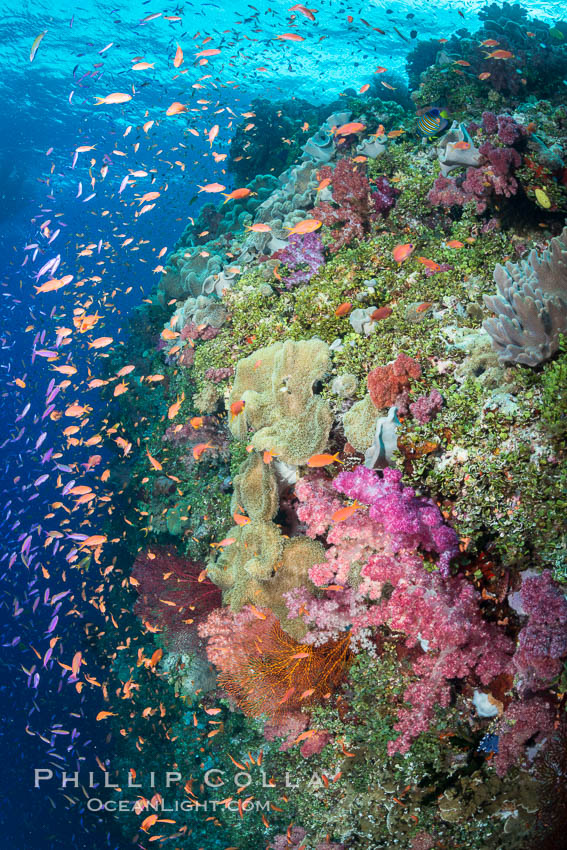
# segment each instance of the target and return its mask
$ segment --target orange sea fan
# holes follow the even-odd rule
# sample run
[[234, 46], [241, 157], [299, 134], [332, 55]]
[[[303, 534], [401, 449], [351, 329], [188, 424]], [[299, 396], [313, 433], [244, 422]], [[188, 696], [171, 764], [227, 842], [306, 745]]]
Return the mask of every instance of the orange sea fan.
[[298, 643], [283, 630], [275, 616], [269, 611], [264, 611], [267, 619], [256, 622], [252, 631], [244, 629], [234, 637], [239, 646], [231, 658], [239, 660], [220, 672], [218, 682], [233, 698], [245, 715], [256, 717], [266, 713], [272, 720], [317, 702], [333, 692], [345, 674], [351, 657], [349, 634], [319, 646]]

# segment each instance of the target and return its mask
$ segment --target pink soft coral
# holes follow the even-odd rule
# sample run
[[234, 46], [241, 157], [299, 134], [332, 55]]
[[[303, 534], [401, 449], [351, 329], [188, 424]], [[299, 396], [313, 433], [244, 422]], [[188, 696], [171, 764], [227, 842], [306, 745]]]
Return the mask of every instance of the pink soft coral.
[[[469, 679], [486, 685], [509, 668], [514, 643], [495, 625], [482, 620], [479, 594], [463, 577], [449, 577], [449, 563], [458, 551], [458, 539], [454, 530], [447, 526], [437, 506], [429, 499], [417, 496], [413, 489], [402, 484], [400, 471], [387, 469], [381, 474], [361, 466], [342, 472], [332, 481], [319, 474], [302, 480], [299, 490], [301, 519], [321, 535], [327, 530], [326, 561], [310, 569], [310, 578], [323, 589], [323, 595], [315, 597], [305, 588], [297, 588], [285, 595], [291, 617], [301, 617], [310, 629], [303, 642], [315, 644], [329, 640], [349, 629], [353, 642], [381, 627], [399, 634], [406, 647], [419, 653], [412, 666], [412, 677], [403, 696], [409, 707], [400, 707], [396, 729], [401, 735], [389, 745], [390, 752], [406, 752], [416, 736], [430, 728], [436, 706], [447, 706], [452, 696], [452, 679]], [[337, 506], [332, 489], [356, 500], [361, 506], [346, 521], [331, 521]], [[425, 568], [424, 551], [438, 557], [439, 572], [433, 572]]]
[[525, 744], [533, 738], [537, 744], [553, 733], [555, 713], [545, 700], [539, 697], [533, 697], [529, 699], [511, 703], [500, 720], [496, 730], [499, 737], [498, 744], [498, 752], [494, 758], [494, 766], [498, 774], [502, 776], [525, 755]]
[[546, 689], [562, 669], [564, 659], [567, 654], [567, 602], [560, 588], [554, 581], [550, 571], [546, 571], [540, 575], [525, 579], [520, 592], [523, 611], [530, 618], [520, 633], [517, 650], [514, 657], [514, 664], [519, 676], [519, 688], [521, 692]]

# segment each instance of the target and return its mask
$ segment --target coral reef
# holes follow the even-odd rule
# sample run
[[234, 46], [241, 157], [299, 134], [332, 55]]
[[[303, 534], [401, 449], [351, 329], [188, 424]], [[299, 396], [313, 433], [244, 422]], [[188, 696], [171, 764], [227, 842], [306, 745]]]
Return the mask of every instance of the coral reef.
[[340, 159], [333, 170], [330, 166], [325, 166], [319, 170], [318, 177], [321, 181], [330, 180], [332, 185], [332, 203], [325, 201], [319, 203], [314, 212], [314, 217], [332, 229], [334, 241], [330, 249], [334, 254], [354, 239], [361, 239], [368, 230], [371, 221], [380, 214], [386, 215], [395, 203], [396, 192], [383, 175], [377, 184], [375, 192], [371, 192], [371, 187], [363, 171], [347, 159]]
[[[562, 777], [567, 645], [567, 538], [565, 520], [567, 429], [565, 424], [567, 229], [561, 230], [567, 205], [567, 111], [548, 75], [567, 72], [562, 24], [553, 27], [506, 3], [484, 7], [478, 33], [462, 28], [441, 41], [416, 40], [408, 61], [412, 108], [404, 81], [383, 67], [358, 93], [349, 88], [334, 105], [256, 100], [235, 132], [228, 167], [250, 194], [223, 205], [206, 204], [170, 254], [152, 300], [136, 316], [122, 360], [108, 363], [111, 388], [122, 365], [136, 364], [136, 378], [120, 400], [121, 432], [132, 448], [123, 470], [128, 526], [125, 542], [135, 562], [130, 578], [144, 643], [115, 654], [123, 688], [131, 687], [123, 659], [129, 656], [136, 685], [159, 657], [162, 684], [180, 713], [175, 725], [163, 723], [171, 763], [216, 766], [275, 777], [263, 786], [272, 807], [267, 821], [220, 806], [215, 814], [220, 846], [429, 850], [436, 845], [484, 850], [538, 848], [559, 833], [548, 801]], [[449, 130], [428, 139], [416, 131], [416, 119], [434, 106], [447, 110]], [[145, 729], [119, 717], [125, 743], [144, 741]], [[183, 848], [205, 842], [179, 834], [175, 840]], [[285, 776], [298, 782], [299, 792], [287, 793]]]

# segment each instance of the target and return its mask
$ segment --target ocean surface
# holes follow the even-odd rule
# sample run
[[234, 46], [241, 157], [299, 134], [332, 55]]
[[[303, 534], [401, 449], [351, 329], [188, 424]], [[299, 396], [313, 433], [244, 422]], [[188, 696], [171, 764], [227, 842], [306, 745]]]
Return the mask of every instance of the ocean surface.
[[[375, 107], [379, 98], [400, 111], [390, 123], [379, 117], [368, 129], [376, 139], [389, 134], [389, 150], [411, 138], [414, 146], [390, 161], [389, 187], [401, 186], [423, 152], [435, 148], [437, 128], [432, 134], [416, 129], [416, 123], [428, 114], [436, 122], [441, 111], [444, 129], [457, 117], [458, 122], [478, 122], [483, 109], [522, 114], [516, 90], [504, 88], [500, 101], [491, 100], [491, 74], [485, 80], [485, 106], [454, 107], [438, 100], [416, 105], [411, 95], [438, 51], [450, 40], [454, 90], [478, 80], [479, 71], [464, 59], [459, 67], [455, 44], [472, 43], [483, 26], [483, 0], [346, 3], [320, 0], [313, 7], [283, 2], [173, 2], [169, 7], [155, 1], [72, 3], [25, 0], [21, 5], [0, 0], [0, 845], [14, 850], [167, 846], [258, 850], [273, 843], [273, 848], [475, 847], [464, 834], [437, 832], [434, 820], [419, 831], [411, 820], [403, 826], [404, 843], [370, 835], [369, 827], [340, 830], [334, 817], [325, 844], [323, 831], [309, 837], [310, 824], [283, 813], [275, 828], [263, 828], [259, 812], [253, 829], [239, 832], [237, 808], [232, 821], [215, 824], [216, 811], [209, 810], [186, 826], [183, 815], [161, 813], [162, 823], [146, 822], [145, 828], [109, 807], [106, 812], [89, 805], [89, 797], [118, 800], [129, 770], [139, 776], [154, 763], [155, 753], [170, 745], [155, 786], [143, 789], [146, 800], [161, 786], [165, 769], [176, 770], [181, 751], [171, 741], [191, 739], [195, 729], [202, 738], [195, 742], [196, 761], [212, 746], [216, 707], [211, 687], [200, 682], [196, 695], [179, 696], [180, 684], [171, 674], [173, 662], [152, 655], [153, 630], [134, 611], [139, 578], [132, 580], [129, 569], [140, 551], [157, 546], [158, 556], [177, 564], [171, 546], [200, 566], [191, 575], [193, 584], [212, 583], [204, 576], [208, 557], [222, 538], [238, 541], [245, 507], [229, 508], [232, 480], [248, 456], [245, 442], [255, 440], [252, 425], [241, 436], [238, 451], [226, 448], [242, 413], [231, 393], [235, 361], [284, 339], [304, 338], [286, 328], [293, 327], [292, 308], [279, 330], [265, 317], [277, 308], [258, 315], [256, 295], [224, 302], [230, 318], [239, 314], [234, 349], [212, 349], [210, 364], [199, 353], [208, 319], [192, 318], [192, 332], [169, 320], [196, 288], [184, 292], [162, 283], [175, 250], [201, 251], [203, 263], [216, 249], [214, 223], [246, 195], [230, 194], [250, 184], [259, 202], [267, 199], [277, 183], [251, 183], [258, 174], [274, 178], [299, 161], [303, 145], [344, 102], [344, 149], [351, 158], [365, 134], [364, 98], [372, 99], [374, 117], [382, 113]], [[517, 190], [497, 196], [495, 206], [477, 208], [475, 236], [516, 233], [524, 251], [511, 258], [518, 262], [532, 247], [542, 251], [560, 232], [566, 214], [564, 165], [551, 167], [550, 185], [541, 177], [526, 191], [517, 225], [498, 205]], [[543, 95], [534, 86], [524, 118], [537, 123], [536, 110], [546, 98], [556, 110], [567, 102], [567, 37], [563, 2], [522, 2], [521, 7], [541, 28], [527, 39], [527, 66], [532, 42], [542, 41], [564, 70]], [[323, 286], [320, 312], [309, 313], [318, 293], [310, 295], [299, 325], [349, 362], [339, 345], [343, 332], [333, 330], [336, 316], [348, 315], [358, 295], [344, 289], [344, 296]], [[217, 371], [228, 365], [233, 371], [224, 376], [209, 377], [207, 387], [220, 386], [211, 411], [194, 406], [175, 359], [177, 342], [195, 340], [195, 369], [201, 369], [191, 391], [203, 390], [205, 366]], [[224, 244], [223, 274], [238, 275], [269, 260], [271, 248], [240, 259], [235, 245], [240, 246], [255, 224], [273, 219], [236, 216]], [[168, 469], [162, 450], [166, 427], [203, 428], [186, 450], [194, 498], [184, 500], [180, 467]], [[438, 224], [430, 220], [424, 195], [387, 243], [395, 271], [413, 259], [412, 222], [433, 232]], [[257, 724], [239, 726], [225, 693], [218, 703], [232, 732], [223, 749], [239, 770], [249, 748], [264, 739]], [[533, 569], [535, 575], [554, 568], [554, 580], [559, 589], [567, 574], [559, 556], [539, 558], [538, 544], [533, 544], [532, 561], [507, 559], [499, 549], [491, 557], [511, 572]], [[131, 679], [148, 705], [147, 726], [129, 724], [119, 652], [131, 657]], [[144, 491], [148, 476], [160, 477], [164, 507], [177, 486], [182, 510], [166, 526], [157, 519], [156, 484], [151, 497]], [[491, 551], [490, 541], [506, 535], [487, 523], [468, 533], [466, 522], [458, 530], [462, 554], [472, 539], [475, 553]], [[326, 260], [339, 263], [335, 276], [367, 264], [361, 277], [375, 278], [382, 272], [352, 252], [342, 258], [326, 237]], [[510, 243], [492, 241], [486, 251], [490, 268], [472, 267], [461, 272], [484, 280], [491, 292], [495, 262], [506, 262]], [[344, 451], [345, 438], [336, 442], [336, 424], [352, 402], [335, 405], [330, 440], [309, 451], [316, 459]], [[297, 503], [284, 495], [275, 517], [292, 540], [307, 519], [290, 521]], [[556, 729], [565, 710], [558, 677], [536, 692], [556, 712]], [[478, 673], [466, 678], [458, 666], [445, 679], [466, 682], [457, 693], [469, 699], [486, 681]], [[445, 294], [426, 277], [422, 296], [416, 301], [418, 318]], [[266, 468], [279, 454], [280, 423], [267, 443], [254, 447]], [[202, 510], [202, 520], [188, 528], [178, 516], [193, 510], [204, 491], [216, 493]], [[452, 818], [447, 813], [445, 824], [478, 817], [488, 838], [495, 834], [472, 805]], [[175, 714], [152, 751], [151, 737], [159, 725], [160, 703]], [[395, 306], [399, 291], [388, 301], [374, 278], [371, 308]], [[503, 833], [501, 848], [537, 846], [519, 834]], [[303, 217], [321, 227], [309, 212], [315, 204], [300, 206], [301, 215], [279, 220], [291, 231]], [[449, 267], [447, 256], [419, 258], [432, 275]], [[210, 290], [202, 292], [220, 304], [224, 297], [212, 265]], [[545, 125], [550, 149], [567, 161], [567, 151]], [[564, 141], [567, 118], [549, 118], [549, 110], [539, 107]], [[536, 363], [534, 385], [526, 378], [521, 390], [537, 392], [544, 368]], [[367, 372], [381, 362], [362, 350], [358, 367]], [[448, 354], [420, 343], [431, 362], [449, 358]], [[505, 805], [495, 791], [502, 824], [508, 823], [513, 807]], [[445, 228], [444, 239], [465, 240], [465, 228]], [[214, 748], [201, 757], [200, 768], [217, 766]], [[353, 817], [352, 804], [335, 800], [330, 807], [339, 810], [343, 804], [345, 821]], [[496, 608], [485, 615], [491, 627], [508, 615]], [[406, 64], [421, 43], [430, 59]], [[450, 508], [436, 492], [433, 507], [450, 518]], [[200, 478], [191, 464], [211, 465], [209, 478]], [[467, 483], [446, 483], [447, 501]], [[289, 462], [295, 468], [308, 472], [307, 455]], [[357, 244], [373, 238], [374, 230], [356, 231]], [[275, 288], [286, 299], [302, 283]], [[353, 503], [328, 496], [335, 512]], [[367, 446], [349, 446], [362, 464]], [[539, 726], [528, 734], [526, 740], [537, 749]], [[346, 694], [362, 693], [363, 674]], [[496, 56], [493, 80], [508, 60]], [[217, 454], [208, 456], [208, 443], [223, 443]], [[328, 585], [343, 591], [342, 580], [329, 576]], [[517, 13], [507, 6], [500, 15], [518, 21]], [[329, 321], [324, 316], [325, 297], [333, 303]], [[403, 461], [393, 462], [416, 485]], [[548, 456], [562, 459], [564, 442]], [[247, 600], [262, 618], [262, 602]], [[505, 593], [520, 592], [512, 577]], [[520, 627], [506, 634], [511, 648]], [[516, 31], [502, 29], [503, 45]], [[308, 539], [321, 539], [322, 531], [310, 530]], [[205, 204], [218, 203], [217, 211], [202, 211]], [[157, 685], [135, 679], [155, 675]], [[457, 297], [447, 289], [445, 308]], [[526, 806], [535, 823], [538, 806]], [[440, 705], [457, 706], [455, 694]], [[466, 573], [473, 582], [479, 564]], [[417, 442], [432, 436], [418, 430]], [[339, 682], [331, 681], [330, 691], [338, 693]], [[558, 612], [558, 633], [566, 626]], [[553, 660], [566, 657], [560, 647]], [[403, 424], [411, 414], [398, 412]], [[325, 823], [318, 809], [314, 821]]]

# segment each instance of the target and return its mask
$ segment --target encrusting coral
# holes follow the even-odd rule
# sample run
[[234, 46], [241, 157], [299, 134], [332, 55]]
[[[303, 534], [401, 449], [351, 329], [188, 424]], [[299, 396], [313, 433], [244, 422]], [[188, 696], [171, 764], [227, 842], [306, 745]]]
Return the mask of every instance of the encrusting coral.
[[548, 249], [539, 255], [534, 248], [526, 259], [516, 263], [507, 262], [505, 266], [497, 265], [493, 276], [500, 294], [493, 296], [484, 296], [485, 305], [496, 314], [496, 318], [487, 319], [484, 324], [502, 361], [516, 363], [528, 366], [536, 366], [551, 358], [559, 349], [560, 335], [567, 330], [567, 227], [560, 236], [553, 238]]
[[229, 412], [229, 428], [238, 440], [249, 440], [257, 451], [271, 451], [287, 464], [304, 465], [312, 455], [324, 451], [333, 419], [328, 403], [312, 391], [315, 383], [324, 377], [330, 367], [329, 348], [322, 340], [312, 339], [307, 341], [276, 343], [260, 350], [238, 362], [228, 407], [240, 401], [244, 403], [243, 410], [233, 417]]

